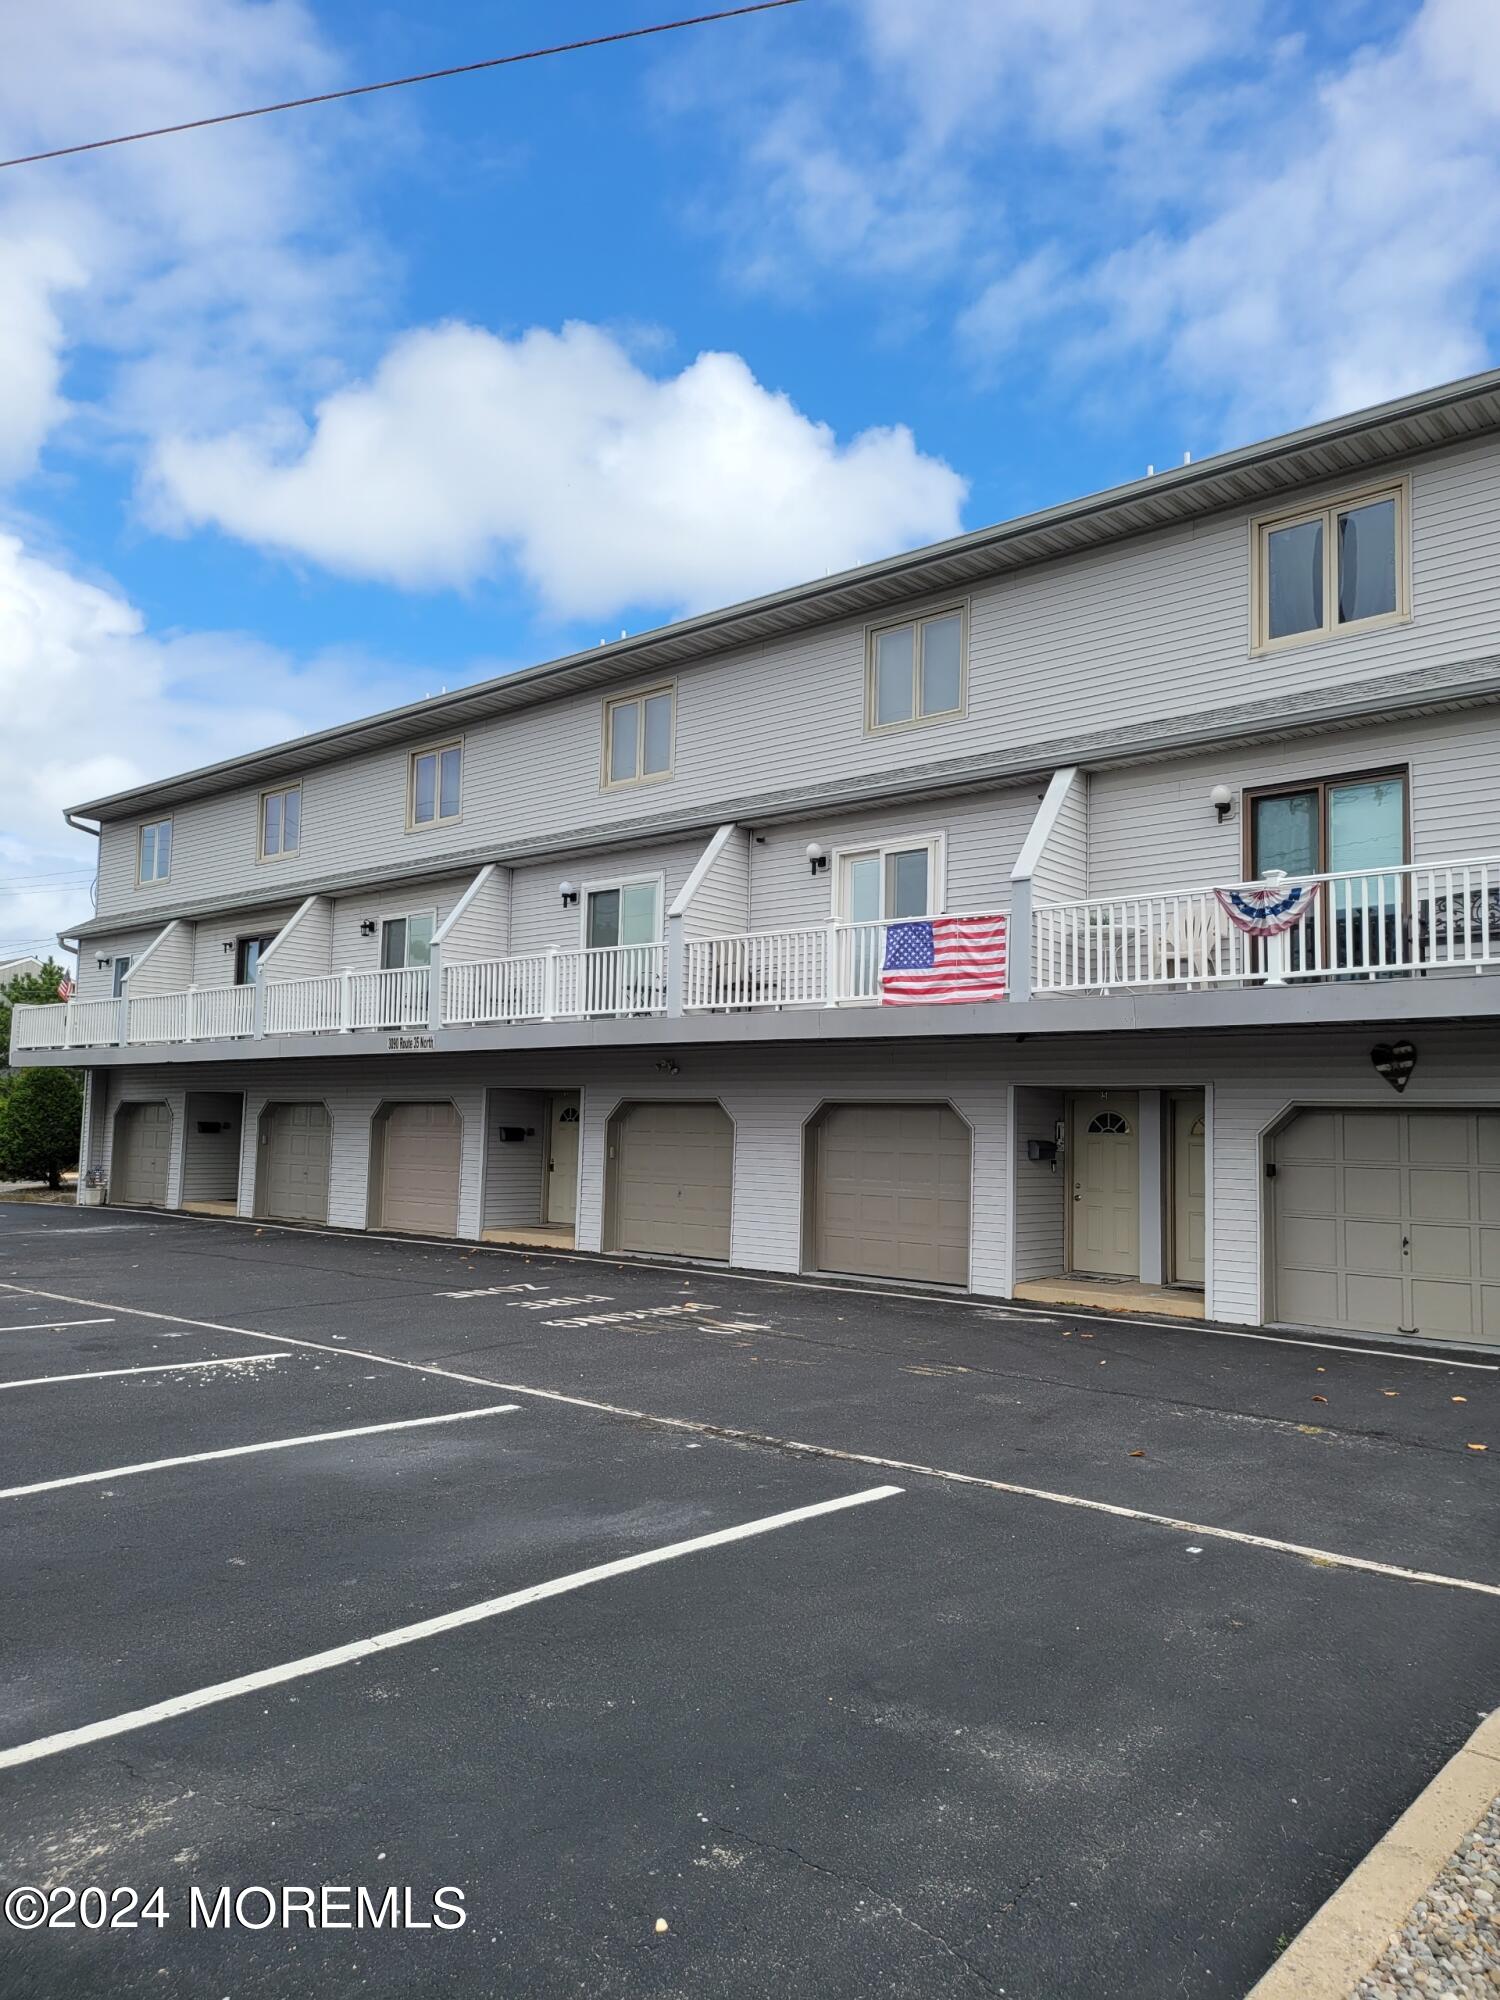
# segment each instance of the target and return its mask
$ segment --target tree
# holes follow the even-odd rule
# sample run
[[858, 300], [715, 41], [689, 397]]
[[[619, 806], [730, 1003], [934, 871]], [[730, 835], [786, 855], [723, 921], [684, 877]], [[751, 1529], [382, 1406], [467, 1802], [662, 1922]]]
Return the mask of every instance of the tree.
[[66, 976], [65, 968], [49, 958], [39, 974], [17, 975], [0, 988], [0, 1072], [8, 1066], [12, 1009], [15, 1004], [55, 1004], [60, 1000], [59, 986]]
[[0, 1176], [23, 1180], [45, 1179], [51, 1188], [60, 1188], [62, 1171], [78, 1164], [83, 1100], [82, 1086], [78, 1072], [60, 1068], [38, 1068], [15, 1072], [0, 1099]]

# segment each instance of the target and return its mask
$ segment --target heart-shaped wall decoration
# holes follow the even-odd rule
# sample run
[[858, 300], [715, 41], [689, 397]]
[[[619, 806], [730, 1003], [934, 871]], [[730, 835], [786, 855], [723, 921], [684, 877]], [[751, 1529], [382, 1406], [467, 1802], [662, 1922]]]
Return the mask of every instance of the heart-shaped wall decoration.
[[1415, 1046], [1407, 1040], [1392, 1044], [1379, 1044], [1371, 1049], [1371, 1058], [1374, 1066], [1399, 1094], [1404, 1091], [1416, 1065], [1417, 1053]]

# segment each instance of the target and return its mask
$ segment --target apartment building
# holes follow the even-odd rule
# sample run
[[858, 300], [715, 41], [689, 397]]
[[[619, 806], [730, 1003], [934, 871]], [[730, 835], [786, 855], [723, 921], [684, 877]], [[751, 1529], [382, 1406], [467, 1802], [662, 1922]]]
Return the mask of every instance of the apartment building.
[[[1500, 372], [1459, 382], [913, 552], [72, 809], [99, 830], [98, 913], [77, 928], [78, 991], [70, 1003], [14, 1011], [12, 1061], [85, 1067], [84, 1199], [832, 1274], [1022, 1298], [1140, 1296], [1185, 1315], [1500, 1345]], [[894, 1003], [893, 967], [953, 936], [1003, 935], [1004, 995]]]

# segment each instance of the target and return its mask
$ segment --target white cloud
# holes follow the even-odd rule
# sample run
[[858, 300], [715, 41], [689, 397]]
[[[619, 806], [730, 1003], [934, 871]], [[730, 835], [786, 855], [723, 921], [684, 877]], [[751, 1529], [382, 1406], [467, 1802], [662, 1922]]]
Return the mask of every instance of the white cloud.
[[0, 956], [13, 955], [87, 915], [96, 843], [65, 828], [60, 815], [68, 804], [293, 735], [410, 694], [361, 661], [323, 658], [301, 666], [276, 649], [238, 633], [152, 636], [138, 611], [110, 584], [85, 579], [27, 548], [18, 535], [0, 531], [0, 819]]
[[[7, 171], [0, 179], [0, 477], [24, 474], [68, 408], [65, 364], [83, 350], [96, 359], [85, 423], [133, 434], [188, 415], [236, 421], [263, 396], [267, 371], [318, 367], [353, 298], [371, 290], [377, 258], [344, 207], [319, 122], [278, 119], [237, 124]], [[0, 22], [0, 124], [7, 154], [20, 154], [193, 117], [335, 82], [337, 67], [301, 0], [49, 0], [45, 7], [7, 7]]]
[[575, 618], [636, 606], [693, 608], [775, 587], [958, 531], [965, 482], [945, 464], [920, 452], [904, 426], [863, 431], [846, 444], [757, 381], [739, 356], [706, 352], [673, 377], [648, 375], [609, 332], [582, 323], [507, 340], [475, 327], [453, 324], [411, 333], [393, 346], [370, 379], [327, 397], [310, 428], [294, 422], [164, 442], [153, 465], [158, 517], [185, 525], [213, 524], [256, 545], [307, 558], [341, 573], [415, 587], [462, 584], [512, 563], [556, 615]]

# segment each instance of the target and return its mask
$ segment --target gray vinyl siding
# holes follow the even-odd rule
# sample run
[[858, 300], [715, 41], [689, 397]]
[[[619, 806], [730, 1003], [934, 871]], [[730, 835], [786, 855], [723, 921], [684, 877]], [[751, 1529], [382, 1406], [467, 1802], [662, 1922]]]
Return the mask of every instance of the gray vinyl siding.
[[[567, 696], [471, 728], [466, 737], [462, 819], [415, 833], [406, 829], [407, 746], [350, 758], [304, 774], [301, 853], [274, 865], [278, 892], [370, 865], [371, 860], [429, 870], [446, 855], [604, 824], [627, 833], [632, 822], [673, 810], [713, 814], [719, 801], [757, 789], [828, 783], [924, 760], [1010, 749], [1097, 727], [1102, 717], [1122, 727], [1191, 713], [1245, 698], [1358, 684], [1375, 675], [1471, 659], [1494, 649], [1494, 549], [1500, 545], [1500, 442], [1487, 438], [1428, 455], [1412, 464], [1412, 621], [1252, 658], [1249, 653], [1250, 510], [1244, 508], [991, 580], [972, 591], [967, 715], [872, 737], [864, 732], [866, 624], [850, 619], [679, 670], [674, 775], [665, 783], [607, 792], [598, 783], [602, 695]], [[101, 842], [99, 908], [107, 916], [163, 902], [252, 892], [268, 866], [256, 860], [257, 789], [178, 806], [170, 885], [135, 886], [136, 819], [106, 825]], [[954, 600], [926, 596], [910, 605], [914, 614]], [[1359, 486], [1398, 476], [1397, 465]], [[1341, 488], [1313, 487], [1309, 501]]]
[[[631, 878], [661, 875], [664, 879], [661, 916], [664, 931], [666, 913], [701, 856], [707, 841], [696, 839], [623, 850], [579, 861], [535, 863], [512, 871], [510, 951], [520, 954], [553, 948], [572, 949], [583, 944], [587, 892], [591, 887]], [[559, 890], [562, 880], [569, 880], [580, 892], [578, 905], [564, 907]]]
[[1090, 832], [1090, 801], [1092, 780], [1087, 772], [1078, 773], [1059, 812], [1032, 878], [1033, 900], [1067, 900], [1085, 895], [1088, 879]]
[[332, 971], [332, 941], [333, 907], [327, 898], [318, 898], [307, 908], [298, 910], [278, 937], [275, 947], [263, 961], [265, 978], [278, 980], [321, 975]]
[[[433, 881], [422, 881], [357, 896], [339, 897], [334, 904], [331, 943], [331, 969], [370, 970], [379, 968], [381, 953], [381, 926], [384, 920], [435, 911], [437, 926], [444, 922], [473, 881], [473, 872]], [[369, 937], [360, 935], [360, 924], [372, 921], [375, 927]]]
[[194, 957], [194, 924], [175, 922], [162, 929], [132, 961], [126, 987], [129, 998], [136, 999], [149, 995], [183, 991], [191, 982]]
[[275, 937], [295, 913], [296, 903], [268, 907], [221, 920], [209, 919], [197, 923], [192, 978], [193, 983], [201, 987], [224, 987], [235, 983], [238, 941], [243, 938]]
[[[1089, 786], [1089, 894], [1100, 896], [1237, 881], [1242, 876], [1243, 790], [1392, 766], [1409, 766], [1413, 860], [1420, 862], [1500, 856], [1500, 711], [1480, 710], [1329, 733], [1154, 765], [1094, 773]], [[1207, 795], [1221, 781], [1236, 794], [1234, 811], [1220, 824]]]
[[445, 961], [453, 963], [504, 956], [510, 951], [511, 870], [496, 866], [488, 872], [466, 910], [442, 942]]
[[696, 937], [742, 933], [750, 928], [751, 835], [745, 827], [736, 827], [702, 879], [683, 920], [685, 936]]
[[[839, 850], [900, 841], [920, 842], [938, 834], [945, 838], [946, 908], [951, 911], [995, 911], [1009, 909], [1011, 870], [1040, 803], [1036, 787], [1013, 788], [980, 796], [943, 799], [894, 810], [822, 818], [769, 828], [751, 848], [751, 920], [754, 930], [791, 928], [827, 922], [833, 914]], [[829, 868], [813, 875], [804, 849], [816, 840], [830, 855]]]
[[[1068, 1177], [1019, 1168], [1025, 1137], [1048, 1135], [1064, 1090], [1206, 1087], [1211, 1091], [1209, 1312], [1232, 1323], [1256, 1324], [1262, 1312], [1262, 1135], [1296, 1105], [1389, 1105], [1394, 1094], [1369, 1063], [1369, 1036], [1339, 1029], [1191, 1037], [1138, 1034], [1076, 1046], [999, 1040], [876, 1051], [840, 1046], [688, 1051], [680, 1078], [662, 1077], [652, 1051], [532, 1051], [522, 1056], [274, 1059], [255, 1065], [194, 1070], [194, 1090], [245, 1089], [241, 1213], [250, 1213], [258, 1112], [269, 1099], [320, 1099], [333, 1119], [330, 1224], [361, 1228], [367, 1210], [369, 1123], [381, 1101], [451, 1099], [464, 1119], [461, 1235], [478, 1236], [485, 1206], [483, 1129], [486, 1090], [583, 1089], [579, 1248], [596, 1250], [601, 1242], [605, 1127], [624, 1100], [715, 1099], [736, 1127], [731, 1260], [747, 1268], [793, 1273], [802, 1263], [803, 1128], [820, 1105], [833, 1102], [950, 1101], [973, 1129], [973, 1287], [1002, 1295], [1010, 1280], [1010, 1217], [1015, 1213], [1017, 1273], [1046, 1263], [1060, 1241]], [[1500, 1060], [1488, 1029], [1426, 1024], [1415, 1034], [1420, 1056], [1402, 1107], [1500, 1105]], [[174, 1152], [168, 1199], [179, 1200], [184, 1072], [167, 1064], [96, 1072], [96, 1095], [107, 1098], [106, 1146], [122, 1099], [166, 1098], [174, 1112]]]
[[[242, 1094], [193, 1091], [186, 1092], [183, 1139], [183, 1163], [180, 1199], [184, 1203], [235, 1199], [242, 1147]], [[230, 1128], [222, 1133], [203, 1133], [196, 1128], [202, 1123], [224, 1123]]]
[[1060, 1155], [1055, 1163], [1028, 1161], [1027, 1141], [1053, 1140], [1065, 1113], [1066, 1099], [1063, 1091], [1022, 1085], [1015, 1089], [1013, 1232], [1012, 1270], [1015, 1283], [1056, 1274], [1065, 1266], [1067, 1163]]
[[[87, 939], [79, 953], [76, 997], [81, 1001], [107, 999], [113, 992], [113, 959], [128, 954], [133, 960], [141, 955], [160, 933], [160, 925], [145, 929], [126, 930], [103, 937]], [[102, 967], [96, 962], [102, 957], [110, 961]]]
[[[488, 1114], [490, 1142], [484, 1180], [483, 1224], [485, 1228], [535, 1226], [541, 1221], [542, 1173], [547, 1132], [547, 1099], [542, 1092], [498, 1088], [490, 1093]], [[524, 1140], [500, 1143], [495, 1135], [501, 1127], [526, 1130], [528, 1136]]]

